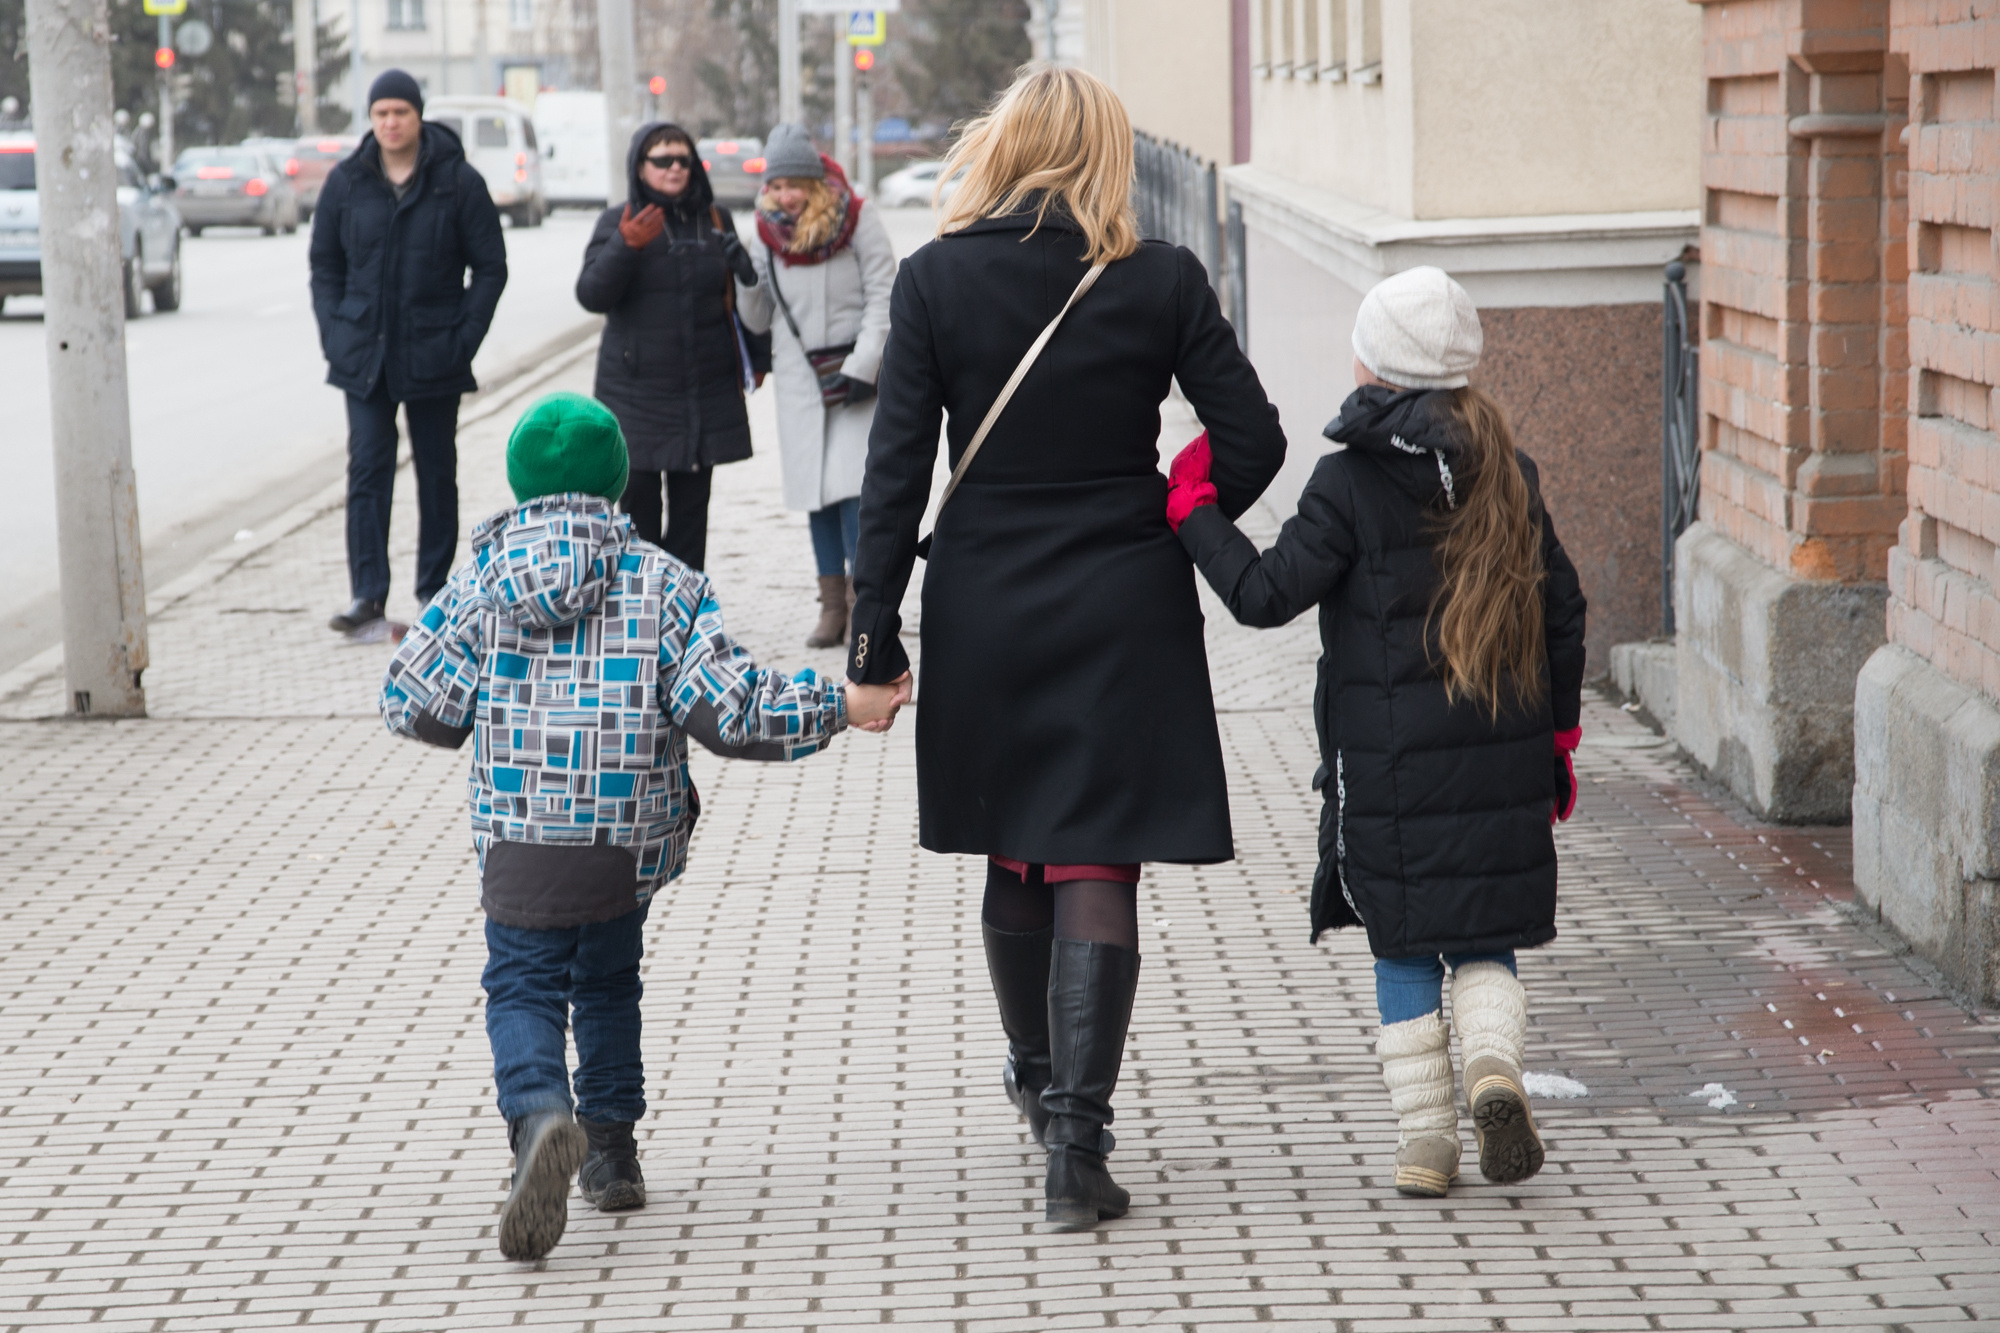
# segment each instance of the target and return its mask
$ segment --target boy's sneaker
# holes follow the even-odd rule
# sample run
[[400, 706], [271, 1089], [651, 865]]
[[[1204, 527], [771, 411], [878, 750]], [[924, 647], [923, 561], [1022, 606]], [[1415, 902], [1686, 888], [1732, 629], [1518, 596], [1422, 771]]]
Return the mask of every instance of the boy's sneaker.
[[644, 1208], [647, 1200], [645, 1184], [638, 1160], [632, 1122], [597, 1123], [586, 1119], [578, 1121], [590, 1145], [577, 1182], [585, 1200], [604, 1213]]
[[499, 1218], [499, 1246], [505, 1258], [529, 1262], [545, 1257], [562, 1237], [567, 1223], [567, 1201], [571, 1179], [585, 1154], [586, 1136], [567, 1112], [556, 1111], [527, 1116], [510, 1123], [509, 1135], [516, 1163], [512, 1189]]

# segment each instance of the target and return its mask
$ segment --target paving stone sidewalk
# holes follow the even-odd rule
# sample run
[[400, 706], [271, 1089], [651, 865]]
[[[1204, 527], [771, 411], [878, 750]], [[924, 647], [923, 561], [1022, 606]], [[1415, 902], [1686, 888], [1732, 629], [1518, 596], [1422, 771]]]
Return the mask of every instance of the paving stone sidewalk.
[[[1550, 1165], [1518, 1188], [1465, 1180], [1445, 1202], [1402, 1199], [1389, 1188], [1394, 1126], [1372, 1057], [1372, 983], [1364, 940], [1347, 933], [1307, 945], [1303, 901], [1313, 862], [1312, 623], [1251, 633], [1210, 606], [1210, 645], [1240, 851], [1228, 866], [1150, 869], [1141, 893], [1144, 967], [1119, 1109], [1116, 1173], [1135, 1195], [1131, 1217], [1084, 1236], [1041, 1235], [1039, 1157], [998, 1087], [1002, 1044], [975, 919], [982, 866], [916, 850], [911, 722], [792, 767], [695, 761], [705, 809], [688, 874], [653, 909], [646, 976], [649, 1209], [614, 1219], [579, 1210], [560, 1249], [536, 1266], [500, 1259], [493, 1224], [510, 1165], [492, 1094], [478, 980], [483, 954], [460, 757], [389, 738], [372, 711], [386, 647], [339, 644], [320, 624], [345, 595], [340, 514], [321, 512], [157, 614], [148, 721], [86, 724], [31, 720], [59, 706], [59, 680], [18, 673], [7, 682], [0, 887], [0, 1329], [245, 1330], [281, 1326], [375, 1331], [821, 1329], [865, 1323], [942, 1330], [1302, 1327], [1335, 1331], [2000, 1327], [2000, 1025], [1967, 1015], [1849, 913], [1845, 831], [1762, 828], [1695, 778], [1658, 738], [1602, 700], [1587, 708], [1579, 815], [1563, 829], [1562, 937], [1524, 959], [1538, 1087], [1578, 1093], [1539, 1101]], [[768, 400], [757, 400], [758, 458], [717, 473], [712, 567], [732, 629], [767, 662], [835, 669], [838, 657], [797, 648], [815, 615], [806, 524], [780, 507]], [[462, 439], [466, 515], [503, 504], [504, 410]], [[408, 476], [397, 499], [397, 578], [412, 562]], [[547, 382], [587, 390], [587, 358]]]

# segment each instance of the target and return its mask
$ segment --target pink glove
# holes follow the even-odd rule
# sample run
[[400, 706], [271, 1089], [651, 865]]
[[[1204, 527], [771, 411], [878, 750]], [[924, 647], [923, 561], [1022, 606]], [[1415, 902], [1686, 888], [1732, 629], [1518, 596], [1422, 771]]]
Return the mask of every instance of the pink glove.
[[1565, 731], [1554, 732], [1555, 771], [1557, 794], [1551, 813], [1551, 824], [1569, 819], [1574, 811], [1577, 798], [1577, 786], [1572, 756], [1580, 743], [1581, 725]]
[[1212, 460], [1207, 431], [1204, 431], [1181, 450], [1170, 466], [1167, 517], [1170, 527], [1176, 532], [1189, 515], [1197, 508], [1218, 503], [1217, 492], [1208, 477]]

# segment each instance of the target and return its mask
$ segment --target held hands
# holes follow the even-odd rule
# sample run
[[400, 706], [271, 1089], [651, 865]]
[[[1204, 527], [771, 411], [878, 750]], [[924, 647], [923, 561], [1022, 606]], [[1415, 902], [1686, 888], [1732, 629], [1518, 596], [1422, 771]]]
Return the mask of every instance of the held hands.
[[877, 733], [889, 731], [899, 709], [913, 698], [913, 677], [907, 670], [899, 678], [886, 684], [875, 685], [850, 682], [846, 685], [848, 724], [862, 730]]
[[1556, 798], [1551, 813], [1551, 825], [1569, 819], [1574, 810], [1577, 798], [1577, 787], [1572, 755], [1580, 743], [1581, 725], [1568, 730], [1554, 733], [1554, 769], [1556, 784]]
[[1218, 504], [1218, 495], [1209, 477], [1212, 460], [1208, 434], [1204, 431], [1179, 452], [1170, 467], [1166, 516], [1171, 529], [1177, 532], [1182, 523], [1199, 507]]
[[648, 204], [635, 215], [627, 202], [618, 226], [619, 233], [628, 247], [634, 250], [642, 250], [661, 235], [666, 227], [663, 211], [656, 205]]

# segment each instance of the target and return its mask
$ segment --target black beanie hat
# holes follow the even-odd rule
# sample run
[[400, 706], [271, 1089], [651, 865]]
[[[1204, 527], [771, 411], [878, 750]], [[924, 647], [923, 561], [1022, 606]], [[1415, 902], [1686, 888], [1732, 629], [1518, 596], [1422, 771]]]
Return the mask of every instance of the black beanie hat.
[[368, 97], [368, 105], [371, 110], [376, 102], [386, 99], [395, 99], [407, 102], [421, 114], [424, 100], [421, 88], [415, 78], [401, 69], [389, 69], [377, 77], [371, 85]]

